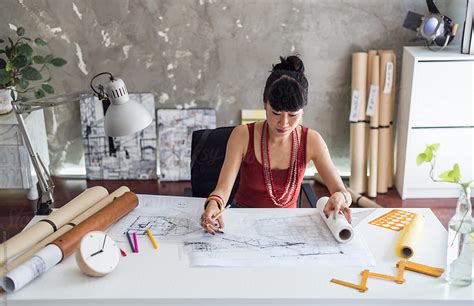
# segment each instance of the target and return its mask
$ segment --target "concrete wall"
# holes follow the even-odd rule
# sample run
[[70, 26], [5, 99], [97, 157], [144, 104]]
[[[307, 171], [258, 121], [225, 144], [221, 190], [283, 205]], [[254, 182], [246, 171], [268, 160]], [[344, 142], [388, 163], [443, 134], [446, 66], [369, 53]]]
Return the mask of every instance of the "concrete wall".
[[[68, 64], [62, 68], [53, 70], [53, 83], [58, 93], [70, 92], [88, 88], [90, 78], [98, 72], [109, 71], [125, 80], [129, 91], [154, 92], [157, 107], [215, 107], [218, 111], [218, 126], [239, 124], [241, 108], [261, 108], [264, 83], [272, 64], [277, 62], [279, 55], [300, 54], [304, 60], [310, 85], [309, 103], [304, 116], [305, 125], [318, 130], [326, 140], [334, 158], [342, 168], [348, 167], [349, 145], [349, 126], [348, 119], [350, 96], [351, 52], [373, 49], [395, 49], [400, 56], [403, 45], [413, 45], [414, 33], [403, 29], [401, 25], [408, 10], [425, 13], [427, 9], [424, 0], [367, 0], [363, 1], [311, 0], [161, 0], [100, 0], [95, 1], [67, 0], [2, 0], [0, 14], [0, 36], [13, 35], [12, 26], [24, 26], [31, 37], [40, 36], [49, 42], [48, 49], [68, 60]], [[78, 164], [83, 154], [78, 103], [49, 110], [46, 115], [52, 171], [56, 173], [69, 164]], [[436, 1], [440, 9], [446, 8], [448, 1]]]

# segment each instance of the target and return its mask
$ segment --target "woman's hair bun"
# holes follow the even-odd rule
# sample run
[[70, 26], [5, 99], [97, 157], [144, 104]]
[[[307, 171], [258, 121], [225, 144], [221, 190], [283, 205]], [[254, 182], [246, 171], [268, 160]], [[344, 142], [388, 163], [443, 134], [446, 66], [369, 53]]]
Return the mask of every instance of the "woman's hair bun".
[[285, 58], [280, 56], [280, 61], [282, 61], [278, 64], [273, 66], [273, 71], [281, 70], [292, 71], [299, 73], [304, 73], [304, 65], [302, 60], [296, 55], [292, 56], [289, 56]]

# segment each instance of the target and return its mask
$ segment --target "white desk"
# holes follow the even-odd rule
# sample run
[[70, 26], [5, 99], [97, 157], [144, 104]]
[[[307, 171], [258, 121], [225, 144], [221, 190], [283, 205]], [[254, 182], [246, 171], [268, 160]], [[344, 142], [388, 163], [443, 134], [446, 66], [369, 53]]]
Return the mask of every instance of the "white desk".
[[[364, 293], [329, 282], [332, 277], [359, 284], [360, 278], [359, 274], [363, 267], [327, 267], [323, 268], [311, 267], [209, 268], [190, 268], [178, 244], [158, 241], [160, 247], [158, 251], [152, 249], [151, 244], [140, 243], [140, 254], [129, 253], [127, 257], [122, 258], [117, 270], [103, 278], [90, 278], [80, 273], [72, 256], [18, 292], [7, 296], [7, 304], [4, 296], [0, 295], [0, 305], [157, 305], [317, 305], [467, 305], [472, 306], [474, 298], [473, 285], [466, 287], [450, 287], [442, 278], [434, 278], [409, 271], [405, 272], [406, 283], [400, 285], [393, 282], [369, 278], [367, 286], [369, 290]], [[390, 210], [378, 209], [356, 227], [356, 233], [363, 235], [377, 262], [377, 267], [370, 267], [371, 271], [388, 274], [395, 274], [395, 263], [399, 260], [394, 253], [394, 245], [397, 233], [367, 224], [368, 221]], [[406, 209], [424, 215], [426, 219], [424, 240], [413, 261], [444, 268], [446, 252], [445, 243], [447, 233], [430, 209]], [[232, 209], [226, 213], [226, 218], [232, 218]], [[248, 209], [250, 215], [256, 209]], [[122, 248], [129, 250], [128, 246], [124, 244]]]

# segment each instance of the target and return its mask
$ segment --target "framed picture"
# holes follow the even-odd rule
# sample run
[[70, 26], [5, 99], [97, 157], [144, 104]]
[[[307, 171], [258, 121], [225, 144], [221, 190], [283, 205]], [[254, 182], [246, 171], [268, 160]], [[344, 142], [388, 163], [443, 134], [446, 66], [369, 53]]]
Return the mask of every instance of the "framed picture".
[[108, 106], [101, 102], [95, 97], [84, 98], [80, 102], [82, 133], [84, 144], [86, 175], [87, 179], [139, 179], [144, 180], [157, 178], [157, 168], [156, 145], [157, 145], [155, 107], [154, 95], [150, 93], [129, 93], [130, 99], [142, 103], [152, 116], [153, 120], [151, 124], [143, 130], [132, 135], [114, 138], [106, 136], [104, 130], [104, 115]]
[[190, 170], [191, 148], [192, 135], [193, 131], [203, 129], [212, 129], [216, 128], [216, 109], [157, 109], [158, 135], [160, 170], [160, 180], [165, 181], [171, 181], [190, 180]]

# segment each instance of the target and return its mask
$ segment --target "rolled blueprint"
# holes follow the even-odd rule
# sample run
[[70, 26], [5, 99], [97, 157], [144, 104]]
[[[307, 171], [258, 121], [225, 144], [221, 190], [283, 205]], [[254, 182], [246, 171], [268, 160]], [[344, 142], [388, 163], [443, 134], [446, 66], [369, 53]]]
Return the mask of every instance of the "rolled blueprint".
[[392, 63], [392, 54], [388, 52], [384, 51], [380, 53], [380, 69], [379, 112], [379, 124], [378, 157], [377, 193], [386, 193], [388, 190], [388, 181], [390, 162], [389, 153], [390, 155], [390, 115], [392, 107], [391, 104], [391, 94], [386, 92], [386, 83], [392, 84], [387, 79], [387, 67], [388, 63]]
[[18, 290], [22, 288], [34, 279], [60, 262], [62, 257], [61, 249], [55, 245], [48, 245], [42, 249], [33, 256], [18, 267], [14, 269], [2, 278], [2, 286], [6, 292], [10, 293]]
[[351, 86], [352, 90], [350, 125], [351, 129], [350, 132], [351, 166], [350, 187], [360, 193], [365, 192], [367, 184], [367, 157], [366, 134], [366, 115], [365, 117], [367, 82], [367, 61], [368, 55], [364, 52], [360, 52], [352, 54], [352, 82]]
[[[75, 226], [82, 222], [86, 219], [94, 214], [112, 202], [115, 198], [119, 197], [125, 193], [125, 192], [130, 191], [128, 187], [122, 186], [103, 199], [98, 202], [93, 206], [71, 221], [63, 226], [57, 231], [47, 237], [36, 244], [27, 251], [20, 256], [8, 261], [8, 270], [12, 270], [30, 258], [47, 245], [56, 239], [70, 230]], [[1, 267], [0, 268], [0, 277], [3, 277], [7, 273], [7, 269], [6, 265]]]
[[59, 209], [54, 211], [47, 217], [41, 220], [29, 228], [24, 230], [0, 245], [0, 266], [5, 264], [6, 260], [11, 258], [27, 250], [40, 241], [59, 229], [71, 220], [79, 215], [96, 203], [104, 198], [108, 195], [108, 191], [103, 187], [98, 186], [89, 188], [70, 201]]
[[378, 141], [379, 109], [378, 102], [379, 80], [379, 56], [375, 55], [371, 56], [372, 63], [370, 64], [371, 71], [370, 75], [371, 77], [369, 88], [373, 88], [373, 114], [370, 118], [369, 146], [369, 153], [368, 155], [369, 163], [368, 196], [372, 197], [376, 197], [377, 195], [378, 151]]
[[89, 232], [98, 230], [103, 231], [111, 225], [119, 220], [138, 205], [138, 198], [133, 192], [126, 192], [121, 196], [113, 200], [113, 202], [106, 206], [96, 213], [55, 240], [37, 253], [31, 258], [8, 273], [2, 279], [2, 285], [7, 292], [17, 291], [46, 271], [63, 260], [75, 251], [83, 236]]
[[416, 214], [409, 224], [400, 232], [398, 240], [396, 246], [395, 251], [398, 256], [404, 258], [409, 258], [413, 256], [417, 247], [420, 242], [423, 232], [424, 225], [425, 221], [423, 215]]
[[344, 215], [340, 213], [336, 213], [335, 219], [334, 216], [335, 212], [333, 210], [327, 217], [323, 211], [329, 199], [328, 197], [321, 197], [317, 202], [317, 209], [322, 218], [337, 241], [341, 243], [347, 243], [351, 241], [353, 237], [353, 228], [348, 222]]
[[[366, 208], [381, 208], [382, 206], [378, 204], [374, 201], [366, 197], [361, 195], [361, 194], [356, 192], [350, 188], [347, 188], [347, 191], [351, 194], [352, 202], [359, 206], [359, 207]], [[316, 181], [325, 186], [326, 186], [324, 182], [318, 173], [317, 172], [314, 176], [315, 181]]]
[[395, 169], [394, 160], [394, 146], [395, 148], [394, 141], [394, 115], [395, 111], [396, 91], [397, 77], [396, 79], [397, 73], [396, 54], [392, 51], [393, 73], [392, 90], [390, 94], [391, 100], [390, 122], [389, 135], [390, 142], [389, 143], [389, 153], [390, 151], [389, 157], [390, 161], [389, 164], [389, 168], [387, 180], [387, 184], [388, 188], [393, 187], [394, 181], [394, 173]]

